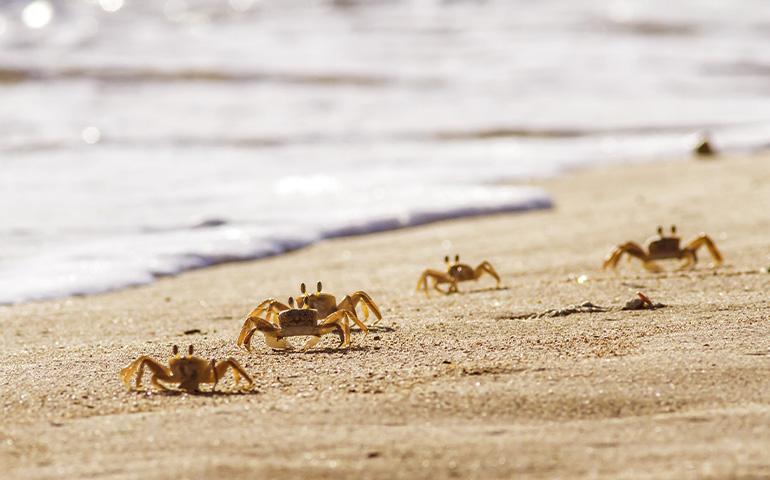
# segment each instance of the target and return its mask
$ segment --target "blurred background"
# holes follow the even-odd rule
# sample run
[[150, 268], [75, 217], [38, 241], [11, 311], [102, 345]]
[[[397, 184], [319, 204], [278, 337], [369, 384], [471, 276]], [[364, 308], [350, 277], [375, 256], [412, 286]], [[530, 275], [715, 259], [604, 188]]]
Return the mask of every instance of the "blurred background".
[[770, 7], [766, 0], [596, 0], [402, 1], [222, 0], [3, 0], [0, 9], [0, 303], [104, 291], [211, 264], [279, 253], [328, 237], [407, 226], [443, 218], [552, 206], [547, 193], [537, 188], [510, 186], [517, 181], [595, 165], [686, 156], [705, 131], [721, 151], [765, 149], [770, 135]]

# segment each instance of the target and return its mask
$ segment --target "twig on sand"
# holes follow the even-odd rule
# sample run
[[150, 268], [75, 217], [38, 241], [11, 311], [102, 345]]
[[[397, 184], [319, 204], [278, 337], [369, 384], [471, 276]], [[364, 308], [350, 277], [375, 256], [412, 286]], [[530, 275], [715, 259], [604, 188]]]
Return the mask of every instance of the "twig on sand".
[[540, 312], [530, 313], [501, 317], [501, 319], [521, 320], [562, 317], [580, 313], [601, 313], [614, 311], [637, 310], [652, 310], [665, 307], [665, 304], [652, 302], [646, 295], [641, 292], [637, 292], [637, 296], [630, 300], [622, 308], [605, 307], [597, 305], [589, 301], [559, 309], [551, 309]]
[[587, 301], [577, 305], [575, 305], [560, 309], [551, 309], [536, 313], [529, 313], [511, 316], [504, 318], [511, 319], [529, 319], [561, 317], [579, 313], [586, 313], [607, 312], [612, 309], [596, 305], [589, 301]]

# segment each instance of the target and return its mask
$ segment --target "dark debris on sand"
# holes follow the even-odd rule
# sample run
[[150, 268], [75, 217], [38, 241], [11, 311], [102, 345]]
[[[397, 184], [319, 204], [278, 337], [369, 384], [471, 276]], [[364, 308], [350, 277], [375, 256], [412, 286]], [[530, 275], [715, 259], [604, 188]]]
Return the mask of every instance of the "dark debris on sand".
[[500, 319], [515, 320], [522, 320], [563, 317], [574, 314], [585, 313], [602, 313], [614, 311], [641, 310], [653, 310], [667, 306], [661, 303], [652, 302], [647, 296], [640, 292], [637, 292], [637, 296], [630, 300], [621, 308], [607, 307], [600, 306], [588, 301], [582, 303], [559, 309], [550, 309], [540, 312], [527, 313], [509, 316], [500, 317]]

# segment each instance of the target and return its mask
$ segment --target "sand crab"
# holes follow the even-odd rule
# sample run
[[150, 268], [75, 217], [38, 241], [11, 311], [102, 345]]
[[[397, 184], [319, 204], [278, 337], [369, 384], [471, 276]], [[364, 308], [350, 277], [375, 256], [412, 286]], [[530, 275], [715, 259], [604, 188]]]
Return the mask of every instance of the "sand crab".
[[[346, 310], [351, 313], [351, 317], [361, 330], [368, 334], [368, 328], [360, 321], [355, 309], [360, 305], [365, 320], [368, 320], [370, 309], [377, 319], [372, 325], [376, 325], [382, 318], [378, 307], [370, 296], [362, 290], [356, 291], [344, 297], [338, 304], [334, 295], [322, 292], [323, 285], [319, 280], [316, 293], [307, 293], [305, 282], [300, 285], [301, 296], [297, 297], [297, 304], [299, 308], [306, 307], [317, 310], [320, 318], [324, 318], [336, 311]], [[288, 306], [273, 298], [269, 298], [260, 303], [249, 316], [260, 316], [264, 311], [266, 320], [274, 320], [281, 311], [288, 310]]]
[[135, 389], [140, 389], [145, 366], [152, 372], [151, 383], [157, 388], [163, 390], [169, 389], [159, 382], [178, 383], [179, 388], [190, 393], [198, 392], [200, 383], [213, 383], [212, 392], [216, 390], [216, 384], [226, 373], [228, 369], [232, 368], [236, 386], [240, 383], [241, 376], [248, 382], [248, 387], [253, 386], [253, 380], [235, 359], [231, 358], [218, 362], [214, 359], [208, 360], [193, 355], [194, 349], [193, 345], [188, 346], [188, 356], [180, 357], [178, 346], [173, 345], [173, 355], [166, 366], [146, 355], [142, 355], [120, 371], [120, 378], [129, 389], [131, 377], [136, 373]]
[[[482, 274], [487, 273], [496, 279], [498, 289], [500, 285], [500, 277], [492, 266], [488, 261], [482, 261], [475, 269], [469, 265], [460, 263], [460, 256], [455, 254], [454, 263], [450, 263], [450, 256], [445, 256], [444, 260], [447, 267], [447, 272], [430, 269], [426, 269], [421, 275], [417, 285], [417, 291], [424, 290], [427, 296], [429, 292], [428, 285], [428, 278], [434, 279], [433, 288], [438, 291], [445, 294], [454, 293], [458, 292], [458, 288], [457, 283], [466, 281], [478, 280]], [[437, 286], [441, 284], [450, 284], [447, 291], [442, 290]]]
[[310, 308], [306, 305], [295, 305], [295, 299], [290, 297], [288, 301], [288, 307], [278, 313], [278, 320], [276, 324], [252, 314], [247, 318], [238, 337], [237, 344], [251, 351], [251, 338], [258, 331], [263, 333], [267, 345], [273, 349], [290, 350], [294, 348], [285, 338], [296, 336], [307, 336], [311, 337], [301, 349], [308, 350], [317, 344], [323, 335], [335, 333], [340, 337], [340, 347], [350, 347], [350, 328], [348, 319], [356, 321], [352, 313], [346, 309], [335, 311], [325, 317], [321, 317], [319, 310]]
[[652, 272], [662, 272], [661, 267], [655, 263], [655, 260], [674, 259], [682, 259], [685, 261], [677, 268], [680, 270], [692, 267], [697, 263], [697, 251], [700, 247], [705, 245], [713, 258], [716, 266], [720, 265], [723, 261], [723, 257], [712, 240], [705, 234], [701, 234], [684, 247], [680, 247], [680, 239], [677, 235], [676, 226], [671, 226], [671, 234], [666, 236], [662, 227], [659, 226], [657, 230], [658, 235], [647, 240], [647, 251], [634, 242], [627, 242], [616, 247], [604, 261], [603, 268], [616, 268], [621, 256], [625, 253], [642, 261], [645, 269]]

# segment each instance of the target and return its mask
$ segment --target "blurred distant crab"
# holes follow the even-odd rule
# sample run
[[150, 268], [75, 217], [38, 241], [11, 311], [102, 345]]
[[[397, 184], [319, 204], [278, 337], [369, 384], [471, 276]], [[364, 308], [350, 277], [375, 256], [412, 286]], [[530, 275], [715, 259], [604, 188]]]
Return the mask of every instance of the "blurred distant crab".
[[683, 263], [677, 268], [681, 270], [693, 267], [697, 262], [696, 252], [700, 247], [705, 246], [713, 258], [715, 266], [722, 265], [723, 257], [710, 237], [702, 233], [684, 247], [680, 247], [680, 239], [676, 234], [676, 226], [671, 226], [671, 235], [665, 236], [663, 228], [659, 226], [657, 230], [658, 235], [649, 239], [647, 243], [647, 252], [635, 242], [627, 242], [616, 247], [604, 261], [603, 268], [616, 268], [621, 257], [625, 253], [642, 261], [644, 268], [651, 272], [661, 273], [662, 269], [654, 260], [677, 259], [684, 259]]
[[[424, 290], [427, 296], [429, 292], [428, 285], [428, 279], [432, 279], [433, 283], [432, 287], [439, 292], [446, 294], [454, 293], [458, 292], [458, 282], [471, 281], [476, 281], [485, 273], [491, 275], [497, 282], [496, 287], [499, 288], [501, 279], [491, 264], [487, 261], [482, 261], [475, 269], [469, 265], [460, 263], [460, 256], [455, 254], [454, 263], [450, 263], [450, 256], [445, 256], [444, 260], [447, 267], [446, 272], [430, 269], [426, 269], [421, 275], [417, 285], [417, 291]], [[444, 291], [437, 286], [441, 284], [448, 284], [448, 290]]]
[[325, 317], [320, 316], [319, 310], [310, 308], [305, 304], [295, 306], [295, 299], [290, 297], [288, 301], [288, 307], [278, 313], [277, 324], [271, 322], [252, 313], [246, 318], [236, 343], [251, 352], [251, 339], [256, 332], [263, 333], [267, 345], [273, 349], [284, 350], [293, 350], [294, 348], [285, 338], [296, 336], [311, 336], [301, 350], [307, 350], [315, 346], [320, 341], [321, 336], [332, 333], [336, 333], [340, 339], [339, 347], [350, 347], [350, 327], [348, 319], [355, 321], [364, 329], [366, 328], [349, 310], [345, 309], [334, 311]]
[[204, 383], [213, 383], [212, 392], [215, 391], [217, 383], [226, 373], [228, 369], [232, 368], [234, 378], [237, 386], [242, 376], [248, 383], [247, 388], [253, 387], [253, 380], [235, 359], [231, 358], [218, 362], [214, 359], [208, 360], [193, 355], [194, 348], [191, 344], [188, 348], [188, 355], [180, 358], [178, 346], [173, 345], [173, 355], [169, 360], [168, 366], [164, 365], [148, 356], [142, 355], [120, 371], [120, 378], [129, 389], [131, 377], [136, 373], [135, 389], [140, 389], [145, 366], [152, 372], [151, 383], [160, 390], [169, 390], [162, 382], [179, 384], [179, 388], [189, 393], [199, 392], [199, 384]]
[[[337, 311], [346, 310], [351, 313], [351, 317], [361, 330], [368, 334], [368, 328], [360, 321], [355, 309], [360, 305], [364, 320], [368, 320], [370, 309], [377, 319], [372, 325], [376, 325], [382, 318], [379, 308], [366, 292], [359, 290], [345, 296], [338, 304], [334, 295], [322, 292], [323, 285], [319, 280], [316, 293], [307, 293], [305, 282], [300, 285], [301, 296], [297, 297], [297, 304], [300, 309], [304, 306], [317, 310], [320, 318], [324, 318]], [[271, 321], [282, 311], [290, 308], [286, 305], [273, 298], [269, 298], [260, 303], [249, 316], [259, 316], [264, 312], [266, 320]]]

